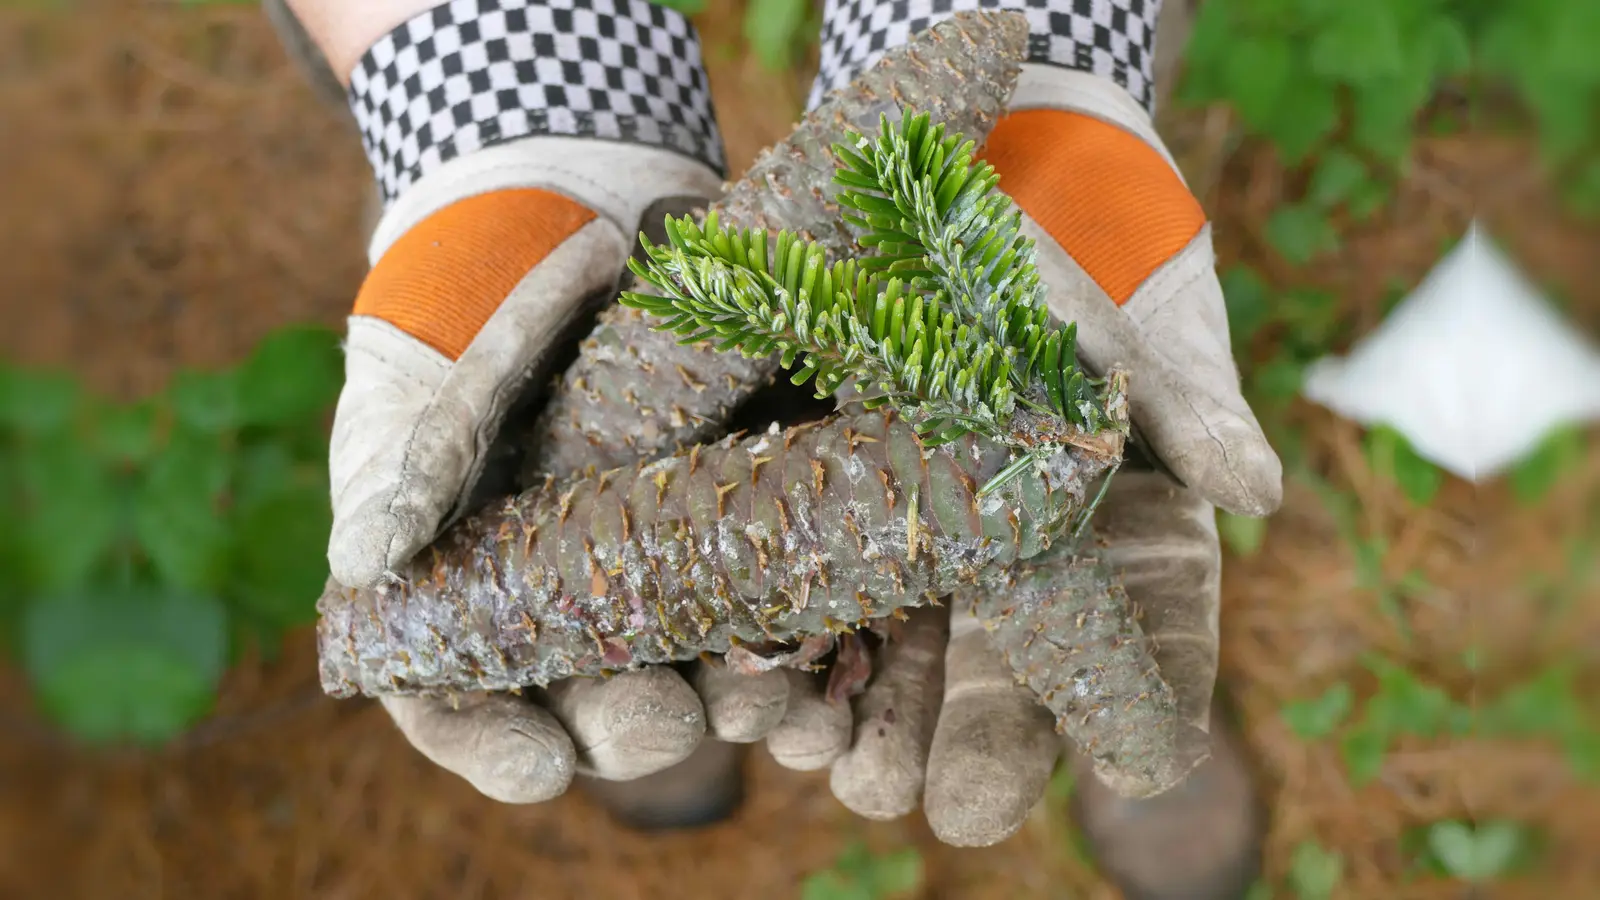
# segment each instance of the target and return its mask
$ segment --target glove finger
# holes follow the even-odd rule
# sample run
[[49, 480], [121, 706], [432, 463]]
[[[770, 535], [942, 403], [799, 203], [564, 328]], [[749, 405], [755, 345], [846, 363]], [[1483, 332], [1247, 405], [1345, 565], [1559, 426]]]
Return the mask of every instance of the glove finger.
[[823, 768], [838, 759], [850, 746], [853, 724], [851, 705], [847, 702], [830, 702], [825, 695], [825, 682], [815, 674], [791, 668], [780, 669], [787, 680], [789, 691], [785, 714], [782, 720], [767, 736], [767, 750], [779, 764], [796, 771], [813, 771]]
[[[1267, 515], [1282, 502], [1282, 465], [1239, 390], [1238, 374], [1228, 347], [1225, 318], [1217, 335], [1204, 308], [1222, 303], [1217, 277], [1206, 268], [1212, 263], [1208, 230], [1176, 257], [1153, 275], [1150, 282], [1122, 306], [1115, 305], [1057, 244], [1040, 242], [1040, 274], [1050, 286], [1049, 305], [1059, 319], [1078, 322], [1079, 352], [1087, 366], [1101, 372], [1116, 364], [1135, 374], [1129, 381], [1130, 415], [1139, 434], [1158, 458], [1185, 484], [1219, 506], [1242, 515]], [[1188, 282], [1159, 300], [1148, 296], [1180, 273]], [[1038, 226], [1025, 223], [1024, 232], [1037, 239], [1046, 235]]]
[[948, 633], [949, 611], [939, 608], [924, 608], [912, 611], [908, 619], [878, 651], [874, 676], [853, 705], [853, 741], [849, 749], [832, 764], [830, 786], [837, 799], [852, 811], [868, 819], [887, 820], [905, 815], [915, 809], [923, 788], [929, 742], [938, 713], [944, 677], [944, 646]]
[[1231, 355], [1225, 305], [1216, 275], [1211, 233], [1204, 210], [1184, 182], [1142, 108], [1110, 82], [1082, 78], [1082, 74], [1033, 66], [1019, 83], [1011, 113], [996, 126], [983, 152], [1027, 215], [1022, 232], [1036, 241], [1036, 261], [1052, 313], [1078, 325], [1078, 350], [1088, 366], [1102, 372], [1115, 364], [1130, 369], [1130, 415], [1139, 434], [1184, 483], [1219, 505], [1241, 514], [1264, 515], [1281, 502], [1281, 466], [1240, 392], [1238, 374]]
[[694, 666], [691, 678], [704, 709], [707, 733], [718, 740], [741, 744], [759, 741], [775, 728], [784, 717], [789, 694], [789, 685], [781, 670], [775, 669], [752, 675], [742, 674], [719, 661], [701, 661]]
[[1192, 491], [1184, 490], [1159, 472], [1123, 470], [1113, 476], [1095, 520], [1095, 529], [1106, 545], [1104, 557], [1119, 575], [1131, 601], [1143, 612], [1142, 626], [1155, 645], [1155, 658], [1163, 678], [1176, 690], [1180, 713], [1203, 731], [1207, 729], [1218, 665], [1220, 604], [1221, 552], [1213, 506]]
[[705, 715], [698, 696], [686, 681], [671, 667], [658, 666], [620, 673], [609, 678], [576, 677], [557, 681], [542, 692], [541, 700], [570, 735], [576, 749], [579, 773], [608, 780], [630, 780], [663, 770], [690, 756], [705, 734]]
[[1204, 499], [1240, 515], [1263, 516], [1275, 511], [1282, 501], [1282, 464], [1240, 391], [1240, 381], [1228, 338], [1226, 311], [1208, 225], [1121, 307], [1138, 329], [1143, 360], [1128, 362], [1137, 375], [1130, 384], [1149, 370], [1147, 392], [1131, 387], [1131, 414], [1154, 451], [1181, 480]]
[[952, 617], [951, 636], [945, 656], [945, 682], [942, 706], [929, 754], [925, 809], [931, 830], [945, 844], [972, 847], [993, 845], [1017, 832], [1045, 789], [1061, 747], [1052, 716], [1029, 689], [1019, 684], [1000, 653], [993, 646], [978, 619], [960, 611]]
[[379, 700], [404, 736], [422, 754], [437, 765], [467, 780], [482, 794], [505, 803], [535, 803], [551, 799], [566, 791], [576, 772], [576, 751], [572, 740], [552, 714], [523, 698], [497, 694], [462, 702], [459, 708], [444, 699], [386, 695]]

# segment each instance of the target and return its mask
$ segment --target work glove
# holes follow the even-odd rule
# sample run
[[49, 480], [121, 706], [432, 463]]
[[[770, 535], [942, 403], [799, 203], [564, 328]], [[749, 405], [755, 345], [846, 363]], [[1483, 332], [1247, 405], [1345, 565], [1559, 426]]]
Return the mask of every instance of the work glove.
[[[1028, 10], [1036, 61], [1025, 65], [1010, 108], [981, 151], [1025, 215], [1024, 233], [1036, 241], [1039, 267], [1056, 318], [1077, 323], [1080, 358], [1094, 372], [1120, 366], [1131, 372], [1130, 408], [1136, 438], [1095, 519], [1096, 531], [1155, 645], [1160, 668], [1177, 693], [1181, 715], [1207, 728], [1216, 672], [1221, 557], [1214, 508], [1251, 516], [1269, 515], [1281, 502], [1281, 465], [1240, 392], [1207, 220], [1154, 129], [1145, 105], [1152, 91], [1147, 67], [1127, 66], [1129, 45], [1142, 49], [1147, 64], [1158, 5], [1110, 2], [1085, 13], [1077, 3]], [[1056, 736], [1052, 716], [1014, 676], [972, 615], [925, 608], [876, 654], [872, 677], [845, 727], [840, 712], [817, 700], [817, 682], [793, 673], [787, 718], [767, 741], [776, 759], [795, 768], [830, 767], [830, 785], [843, 804], [871, 819], [895, 818], [911, 812], [920, 799], [932, 830], [947, 844], [992, 845], [1015, 832], [1043, 792], [1065, 742]], [[896, 39], [938, 19], [928, 3], [857, 5], [830, 0], [825, 10], [824, 65], [812, 99], [843, 82]], [[1202, 802], [1249, 802], [1244, 796], [1220, 799], [1212, 792]]]
[[[642, 225], [658, 227], [668, 213], [682, 215], [721, 190], [721, 151], [694, 31], [680, 14], [640, 0], [617, 2], [610, 10], [560, 17], [544, 4], [447, 4], [403, 24], [372, 47], [350, 76], [350, 103], [378, 178], [384, 208], [369, 242], [370, 269], [348, 322], [346, 381], [337, 406], [329, 454], [334, 520], [327, 556], [334, 579], [353, 588], [374, 585], [399, 569], [474, 503], [486, 470], [498, 456], [497, 432], [529, 384], [541, 385], [586, 327], [586, 313], [613, 294]], [[577, 678], [523, 696], [482, 694], [447, 700], [393, 697], [381, 701], [407, 739], [427, 757], [502, 802], [536, 802], [562, 794], [578, 771], [601, 778], [630, 779], [669, 767], [690, 754], [706, 732], [734, 740], [769, 729], [783, 714], [788, 686], [780, 673], [740, 680], [737, 693], [726, 689], [731, 672], [711, 666], [685, 676], [668, 666], [601, 679]]]

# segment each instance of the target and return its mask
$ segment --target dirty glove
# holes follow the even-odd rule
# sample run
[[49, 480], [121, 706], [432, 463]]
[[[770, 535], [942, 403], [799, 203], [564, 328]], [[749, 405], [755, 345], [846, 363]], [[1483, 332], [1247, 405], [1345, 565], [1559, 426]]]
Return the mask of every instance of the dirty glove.
[[[594, 302], [612, 293], [641, 226], [719, 192], [722, 156], [696, 37], [684, 16], [643, 0], [617, 0], [604, 12], [509, 0], [504, 3], [446, 4], [403, 23], [370, 47], [350, 75], [350, 100], [386, 205], [369, 245], [372, 265], [349, 320], [346, 383], [336, 411], [330, 458], [334, 520], [328, 555], [333, 577], [349, 586], [369, 586], [397, 570], [469, 506], [509, 408], [531, 381], [543, 378]], [[576, 771], [626, 780], [665, 768], [688, 756], [706, 731], [737, 739], [753, 726], [763, 733], [782, 715], [788, 688], [780, 675], [740, 682], [737, 697], [724, 687], [727, 672], [708, 669], [687, 679], [662, 666], [606, 679], [570, 679], [528, 697], [484, 695], [448, 702], [398, 697], [382, 701], [403, 733], [422, 753], [498, 800], [532, 803], [564, 792]]]
[[[1281, 500], [1281, 466], [1239, 391], [1212, 249], [1210, 226], [1150, 123], [1151, 61], [1158, 2], [1050, 0], [1046, 5], [1004, 0], [997, 6], [1023, 10], [1030, 19], [1032, 48], [1010, 108], [982, 150], [1025, 215], [1025, 233], [1037, 241], [1039, 266], [1055, 316], [1078, 323], [1079, 354], [1093, 371], [1120, 365], [1131, 371], [1131, 413], [1137, 440], [1151, 458], [1131, 461], [1114, 480], [1095, 524], [1158, 650], [1157, 657], [1188, 718], [1205, 727], [1216, 669], [1220, 558], [1212, 504], [1245, 515], [1268, 515]], [[875, 679], [855, 702], [852, 728], [820, 728], [814, 686], [796, 676], [787, 721], [768, 741], [776, 758], [795, 767], [830, 765], [833, 791], [846, 806], [871, 819], [904, 816], [921, 798], [931, 826], [942, 841], [963, 845], [993, 844], [1015, 832], [1042, 793], [1061, 748], [1050, 715], [1012, 674], [972, 617], [923, 609], [877, 659]], [[934, 4], [933, 0], [869, 4], [827, 0], [822, 65], [812, 99], [849, 80], [887, 47], [956, 10], [995, 5], [971, 0]]]

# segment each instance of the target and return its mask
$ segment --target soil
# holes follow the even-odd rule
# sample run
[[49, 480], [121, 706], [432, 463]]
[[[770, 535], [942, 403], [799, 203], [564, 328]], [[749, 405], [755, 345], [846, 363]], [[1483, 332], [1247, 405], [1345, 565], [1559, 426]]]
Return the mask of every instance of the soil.
[[[875, 825], [853, 818], [828, 795], [824, 776], [788, 773], [752, 750], [749, 802], [735, 820], [697, 833], [642, 837], [618, 828], [577, 793], [535, 808], [494, 804], [415, 754], [373, 704], [325, 699], [317, 689], [312, 636], [293, 634], [276, 660], [246, 659], [227, 676], [215, 717], [165, 753], [94, 754], [71, 747], [41, 723], [16, 672], [0, 673], [0, 896], [42, 898], [783, 897], [857, 838], [875, 847], [919, 846], [927, 868], [919, 898], [1114, 898], [1079, 851], [1060, 797], [1043, 802], [1021, 834], [994, 849], [959, 850], [938, 846], [919, 817]], [[315, 101], [255, 7], [83, 3], [72, 15], [8, 4], [0, 18], [0, 199], [0, 307], [12, 327], [0, 330], [0, 357], [74, 369], [105, 393], [129, 398], [156, 389], [178, 368], [236, 361], [269, 329], [296, 320], [339, 325], [365, 269], [360, 223], [370, 177], [347, 119]], [[1464, 897], [1460, 884], [1410, 874], [1400, 844], [1410, 829], [1446, 817], [1516, 818], [1541, 825], [1547, 844], [1543, 876], [1510, 883], [1502, 896], [1576, 896], [1600, 874], [1590, 847], [1600, 825], [1600, 792], [1570, 776], [1557, 748], [1532, 742], [1415, 740], [1398, 748], [1377, 782], [1352, 787], [1332, 743], [1309, 745], [1289, 733], [1278, 710], [1343, 678], [1368, 691], [1362, 655], [1381, 652], [1458, 691], [1493, 692], [1563, 652], [1600, 645], [1600, 602], [1577, 603], [1562, 616], [1530, 589], [1529, 575], [1559, 570], [1563, 537], [1588, 522], [1600, 491], [1600, 460], [1592, 459], [1542, 506], [1524, 511], [1501, 488], [1450, 481], [1431, 508], [1416, 511], [1365, 466], [1356, 427], [1302, 404], [1291, 409], [1311, 469], [1358, 496], [1362, 527], [1388, 540], [1387, 575], [1419, 569], [1435, 587], [1392, 615], [1358, 579], [1355, 559], [1317, 495], [1294, 483], [1258, 554], [1227, 561], [1222, 689], [1238, 713], [1272, 817], [1267, 874], [1281, 880], [1297, 844], [1312, 838], [1347, 859], [1340, 898]], [[1476, 210], [1539, 278], [1561, 289], [1577, 322], [1600, 325], [1600, 303], [1582, 291], [1600, 283], [1591, 231], [1561, 215], [1533, 172], [1528, 145], [1513, 135], [1425, 138], [1392, 206], [1375, 222], [1347, 226], [1342, 250], [1313, 267], [1310, 278], [1338, 294], [1353, 334], [1376, 324], [1391, 284], [1415, 282]], [[1278, 198], [1296, 187], [1266, 151], [1236, 150], [1225, 114], [1176, 111], [1163, 123], [1193, 185], [1213, 215], [1222, 263], [1245, 260], [1282, 282], [1292, 274], [1262, 243], [1262, 222]], [[792, 73], [769, 73], [736, 51], [738, 0], [716, 0], [701, 18], [719, 114], [735, 167], [788, 131], [806, 84]], [[1470, 648], [1485, 662], [1475, 674], [1462, 659]]]

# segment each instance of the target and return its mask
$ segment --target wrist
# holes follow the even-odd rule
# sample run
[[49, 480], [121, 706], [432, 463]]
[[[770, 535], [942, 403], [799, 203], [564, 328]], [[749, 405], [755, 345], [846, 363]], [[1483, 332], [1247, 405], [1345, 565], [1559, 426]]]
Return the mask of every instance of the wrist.
[[424, 221], [470, 197], [532, 188], [559, 194], [594, 212], [626, 235], [634, 235], [641, 226], [641, 215], [654, 203], [665, 198], [690, 197], [702, 203], [720, 194], [722, 179], [718, 173], [698, 160], [659, 147], [561, 136], [539, 136], [496, 145], [448, 161], [400, 193], [383, 210], [368, 242], [369, 263], [375, 265], [394, 243]]
[[438, 4], [439, 0], [285, 0], [286, 5], [326, 61], [341, 87], [348, 87], [352, 70], [365, 52], [388, 31]]
[[603, 12], [564, 0], [484, 0], [435, 6], [395, 27], [372, 44], [350, 73], [350, 102], [386, 204], [456, 159], [533, 138], [569, 138], [654, 148], [691, 159], [720, 177], [724, 158], [696, 33], [684, 15], [643, 0], [612, 0]]
[[1153, 47], [1161, 0], [896, 0], [825, 0], [819, 67], [807, 108], [818, 106], [827, 92], [843, 87], [890, 49], [906, 42], [911, 36], [959, 12], [981, 9], [1023, 12], [1029, 27], [1028, 63], [1089, 73], [1121, 89], [1147, 110], [1153, 102]]

